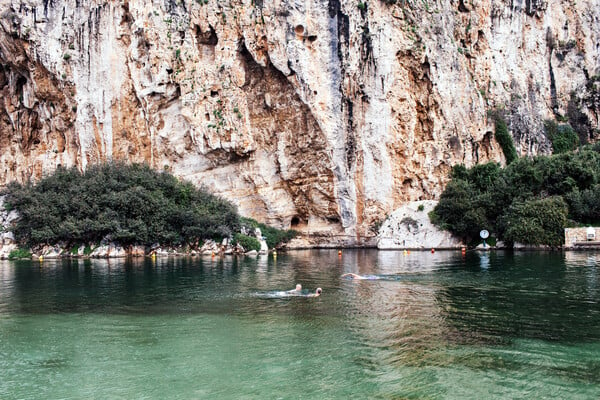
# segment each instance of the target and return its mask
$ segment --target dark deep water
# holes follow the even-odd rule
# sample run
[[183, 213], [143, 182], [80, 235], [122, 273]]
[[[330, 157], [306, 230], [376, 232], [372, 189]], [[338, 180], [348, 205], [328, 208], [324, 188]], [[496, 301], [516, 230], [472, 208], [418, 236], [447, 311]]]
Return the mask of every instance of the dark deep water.
[[[399, 252], [368, 250], [346, 250], [340, 258], [335, 250], [313, 250], [253, 258], [173, 258], [126, 261], [89, 260], [28, 262], [0, 262], [0, 399], [226, 399], [373, 398], [390, 399], [543, 398], [600, 399], [600, 252], [525, 252], [469, 253], [464, 257], [458, 252]], [[277, 297], [276, 291], [292, 289], [299, 282], [307, 289], [324, 288], [320, 298]], [[339, 277], [346, 272], [386, 275], [387, 280], [352, 281]]]

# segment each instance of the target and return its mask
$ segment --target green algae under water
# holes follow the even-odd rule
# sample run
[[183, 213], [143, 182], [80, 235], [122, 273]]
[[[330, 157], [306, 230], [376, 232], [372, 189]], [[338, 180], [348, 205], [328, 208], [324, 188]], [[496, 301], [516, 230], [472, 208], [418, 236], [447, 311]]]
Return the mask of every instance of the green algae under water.
[[[392, 399], [541, 398], [600, 399], [600, 252], [541, 253], [499, 253], [415, 252], [405, 255], [401, 252], [366, 250], [344, 251], [340, 258], [335, 250], [313, 250], [253, 258], [177, 258], [127, 261], [105, 260], [24, 262], [0, 262], [0, 398], [5, 399], [248, 399], [369, 398]], [[287, 297], [271, 298], [263, 295], [293, 288], [299, 282], [307, 289], [324, 288], [320, 298]], [[385, 280], [356, 281], [340, 278], [346, 272], [384, 275]]]

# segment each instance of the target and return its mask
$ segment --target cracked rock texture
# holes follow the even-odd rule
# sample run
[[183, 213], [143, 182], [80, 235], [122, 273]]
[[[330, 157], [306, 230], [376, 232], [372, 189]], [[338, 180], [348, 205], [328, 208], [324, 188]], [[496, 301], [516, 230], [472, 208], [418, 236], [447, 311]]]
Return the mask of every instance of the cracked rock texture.
[[0, 182], [36, 180], [60, 165], [84, 168], [93, 163], [114, 159], [144, 162], [206, 187], [236, 203], [241, 213], [278, 227], [293, 228], [306, 233], [303, 244], [374, 244], [375, 227], [393, 210], [410, 201], [434, 199], [441, 193], [452, 165], [504, 160], [487, 113], [495, 109], [505, 116], [520, 155], [547, 153], [552, 149], [543, 131], [544, 119], [568, 120], [586, 141], [598, 137], [600, 106], [600, 7], [597, 0], [562, 1], [554, 0], [471, 1], [395, 0], [305, 0], [1, 0], [0, 9]]

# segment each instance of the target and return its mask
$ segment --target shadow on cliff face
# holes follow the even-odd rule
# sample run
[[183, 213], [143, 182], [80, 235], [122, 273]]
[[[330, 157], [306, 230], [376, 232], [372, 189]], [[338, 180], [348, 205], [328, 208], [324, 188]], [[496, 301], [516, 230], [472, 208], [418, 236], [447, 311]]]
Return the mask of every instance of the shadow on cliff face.
[[242, 41], [239, 47], [239, 59], [245, 69], [245, 82], [242, 88], [247, 99], [250, 123], [252, 127], [253, 140], [257, 143], [259, 148], [264, 149], [272, 156], [285, 187], [293, 199], [296, 210], [295, 220], [297, 227], [299, 222], [306, 222], [311, 215], [332, 220], [339, 220], [335, 199], [332, 166], [326, 139], [309, 107], [303, 103], [286, 76], [267, 61], [267, 65], [263, 67], [255, 61]]
[[[28, 46], [27, 42], [14, 33], [5, 31], [4, 26], [0, 25], [0, 92], [2, 99], [0, 103], [0, 147], [3, 153], [13, 156], [0, 159], [0, 183], [16, 180], [21, 182], [42, 177], [43, 164], [39, 159], [33, 160], [36, 155], [43, 153], [56, 158], [56, 164], [66, 151], [68, 159], [76, 157], [78, 142], [73, 126], [76, 116], [75, 89], [71, 84], [54, 76], [38, 61], [29, 56], [26, 50]], [[20, 161], [18, 155], [22, 157]]]

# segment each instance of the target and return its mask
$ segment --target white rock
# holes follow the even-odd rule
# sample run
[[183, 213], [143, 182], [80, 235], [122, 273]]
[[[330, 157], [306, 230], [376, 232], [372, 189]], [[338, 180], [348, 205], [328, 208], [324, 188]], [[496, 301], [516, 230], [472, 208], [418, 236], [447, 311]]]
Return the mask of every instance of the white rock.
[[[379, 231], [377, 247], [380, 249], [427, 249], [434, 248], [438, 249], [447, 248], [459, 248], [465, 245], [460, 240], [454, 237], [448, 232], [440, 230], [429, 221], [428, 213], [434, 208], [437, 202], [426, 200], [424, 201], [418, 201], [409, 203], [393, 212], [388, 219], [384, 221]], [[423, 210], [418, 210], [421, 205]]]
[[44, 246], [40, 252], [40, 256], [42, 256], [45, 258], [58, 258], [62, 255], [63, 251], [63, 249], [57, 246]]
[[117, 258], [126, 257], [127, 255], [127, 251], [121, 246], [114, 243], [111, 243], [109, 246], [107, 256], [111, 258]]
[[8, 257], [11, 251], [12, 251], [18, 248], [16, 244], [6, 244], [4, 245], [0, 245], [0, 259], [8, 259]]
[[15, 242], [15, 238], [13, 233], [9, 231], [5, 232], [1, 232], [3, 233], [0, 235], [2, 243], [5, 245], [14, 243]]
[[94, 249], [93, 250], [90, 255], [90, 257], [99, 258], [103, 258], [108, 257], [109, 251], [109, 245], [100, 245]]

